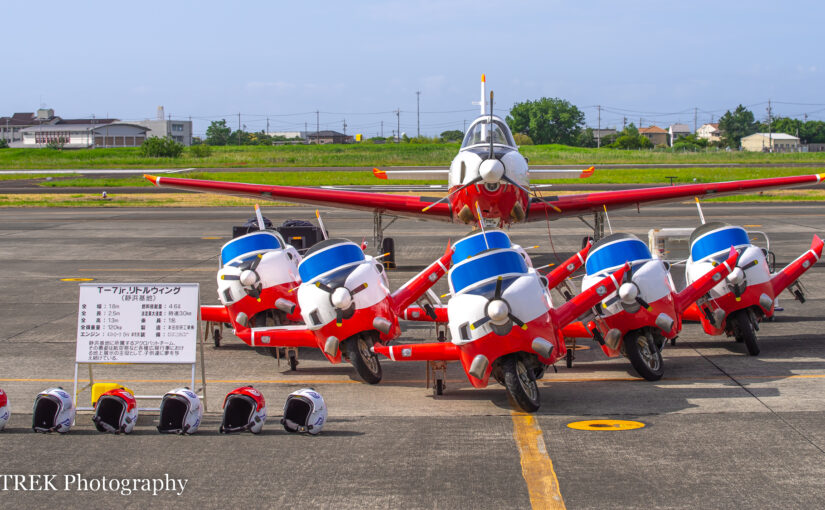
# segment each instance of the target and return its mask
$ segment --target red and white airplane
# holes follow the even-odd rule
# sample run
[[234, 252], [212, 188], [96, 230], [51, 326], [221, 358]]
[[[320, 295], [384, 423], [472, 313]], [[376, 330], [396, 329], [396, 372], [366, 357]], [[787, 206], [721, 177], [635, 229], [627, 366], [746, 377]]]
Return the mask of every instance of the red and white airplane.
[[487, 109], [485, 97], [485, 80], [482, 74], [481, 115], [471, 123], [458, 153], [447, 170], [427, 170], [373, 171], [379, 177], [412, 179], [446, 175], [449, 186], [449, 195], [440, 199], [379, 193], [299, 187], [228, 182], [145, 175], [155, 185], [186, 190], [368, 211], [378, 215], [387, 213], [396, 216], [476, 224], [481, 220], [499, 227], [515, 223], [580, 216], [601, 211], [606, 207], [611, 210], [656, 202], [671, 202], [690, 197], [718, 196], [771, 188], [793, 187], [820, 183], [825, 174], [818, 174], [684, 185], [539, 197], [530, 188], [529, 177], [552, 178], [588, 177], [594, 170], [529, 170], [527, 160], [520, 154], [507, 123]]

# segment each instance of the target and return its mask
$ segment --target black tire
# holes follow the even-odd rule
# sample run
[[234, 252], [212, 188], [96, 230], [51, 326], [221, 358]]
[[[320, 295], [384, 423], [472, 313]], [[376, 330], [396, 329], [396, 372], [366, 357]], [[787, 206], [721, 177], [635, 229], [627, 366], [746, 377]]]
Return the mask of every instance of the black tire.
[[369, 350], [373, 343], [368, 338], [363, 335], [358, 335], [347, 340], [347, 351], [350, 363], [354, 366], [359, 376], [368, 384], [376, 384], [380, 382], [382, 378], [382, 371], [379, 360], [375, 354]]
[[220, 328], [214, 328], [213, 331], [213, 341], [215, 349], [220, 347], [222, 337], [221, 333]]
[[753, 326], [753, 323], [747, 310], [739, 310], [730, 316], [728, 320], [730, 321], [737, 342], [744, 342], [749, 355], [755, 356], [759, 354], [760, 350], [757, 339], [757, 336]]
[[566, 367], [568, 368], [572, 368], [573, 366], [574, 355], [573, 354], [573, 349], [568, 349], [566, 353]]
[[381, 259], [384, 265], [388, 269], [392, 269], [396, 268], [396, 260], [395, 256], [396, 252], [393, 238], [384, 238], [382, 244], [381, 249], [381, 253], [389, 253]]
[[591, 236], [586, 236], [582, 238], [581, 245], [581, 249], [583, 249], [586, 245], [587, 247], [588, 242], [594, 242], [594, 238]]
[[442, 379], [436, 379], [435, 384], [434, 390], [436, 395], [440, 395], [439, 396], [443, 394], [444, 387], [444, 383]]
[[534, 412], [538, 410], [540, 406], [540, 396], [537, 384], [532, 370], [529, 369], [521, 358], [516, 355], [508, 355], [502, 361], [501, 369], [504, 375], [505, 387], [508, 393], [519, 407], [526, 412]]
[[289, 362], [290, 370], [292, 371], [296, 371], [297, 369], [298, 361], [297, 357], [294, 352], [290, 352], [289, 357]]
[[676, 344], [676, 337], [672, 338], [671, 337], [670, 342], [671, 346], [675, 346]]
[[649, 334], [643, 330], [635, 330], [626, 334], [623, 340], [626, 353], [633, 367], [639, 375], [649, 381], [655, 381], [662, 378], [664, 371], [663, 361], [660, 350], [656, 347], [655, 343]]

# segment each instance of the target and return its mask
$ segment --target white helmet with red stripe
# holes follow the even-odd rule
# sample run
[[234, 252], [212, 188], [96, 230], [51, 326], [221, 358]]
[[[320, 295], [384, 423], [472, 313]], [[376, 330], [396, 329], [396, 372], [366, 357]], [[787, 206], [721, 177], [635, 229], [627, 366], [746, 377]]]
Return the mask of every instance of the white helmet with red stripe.
[[312, 388], [305, 388], [294, 392], [289, 395], [284, 406], [283, 418], [281, 422], [287, 432], [307, 432], [314, 435], [320, 433], [327, 419], [327, 409], [323, 397]]
[[118, 388], [106, 392], [100, 396], [95, 405], [95, 412], [93, 420], [98, 431], [103, 432], [108, 432], [117, 434], [122, 433], [129, 434], [133, 429], [138, 417], [138, 412], [136, 400], [133, 394], [129, 391], [123, 388]]
[[266, 405], [265, 400], [261, 392], [251, 386], [244, 386], [231, 391], [227, 395], [224, 402], [223, 418], [220, 428], [220, 433], [230, 433], [248, 431], [255, 433], [260, 433], [266, 420]]
[[8, 403], [8, 399], [6, 393], [0, 388], [0, 431], [3, 430], [10, 417], [10, 409]]
[[56, 387], [45, 390], [37, 395], [33, 407], [33, 423], [32, 427], [35, 432], [54, 432], [65, 433], [69, 432], [75, 417], [75, 408], [71, 396], [64, 390], [60, 387]]

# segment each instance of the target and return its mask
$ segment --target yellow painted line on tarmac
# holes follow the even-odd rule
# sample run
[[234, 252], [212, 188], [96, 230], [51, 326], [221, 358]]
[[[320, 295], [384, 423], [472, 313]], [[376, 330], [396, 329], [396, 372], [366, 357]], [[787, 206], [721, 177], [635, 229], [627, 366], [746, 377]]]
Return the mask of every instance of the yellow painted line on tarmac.
[[200, 238], [203, 240], [217, 240], [222, 239], [225, 237], [221, 236], [207, 236]]
[[554, 470], [552, 461], [548, 454], [541, 427], [534, 415], [513, 410], [511, 414], [514, 430], [513, 435], [519, 450], [523, 478], [526, 483], [532, 509], [565, 509], [566, 507], [560, 491], [558, 479]]
[[77, 271], [84, 272], [159, 272], [215, 272], [215, 268], [174, 268], [167, 267], [163, 268], [81, 268]]
[[87, 282], [94, 281], [94, 278], [80, 278], [74, 277], [76, 278], [61, 278], [60, 281], [65, 282]]
[[743, 225], [743, 227], [748, 228], [762, 227], [762, 225], [760, 224], [752, 224], [750, 225]]
[[572, 429], [587, 431], [621, 431], [638, 429], [646, 427], [645, 424], [641, 422], [624, 420], [587, 420], [569, 423], [567, 426]]

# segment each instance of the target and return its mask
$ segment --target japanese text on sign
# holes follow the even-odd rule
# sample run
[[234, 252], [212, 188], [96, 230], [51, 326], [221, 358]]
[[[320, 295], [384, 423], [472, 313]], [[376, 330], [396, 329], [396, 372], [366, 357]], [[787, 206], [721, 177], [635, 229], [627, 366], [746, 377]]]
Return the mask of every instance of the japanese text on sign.
[[194, 363], [197, 338], [197, 327], [199, 315], [199, 284], [171, 284], [80, 284], [78, 319], [76, 361], [82, 363]]

